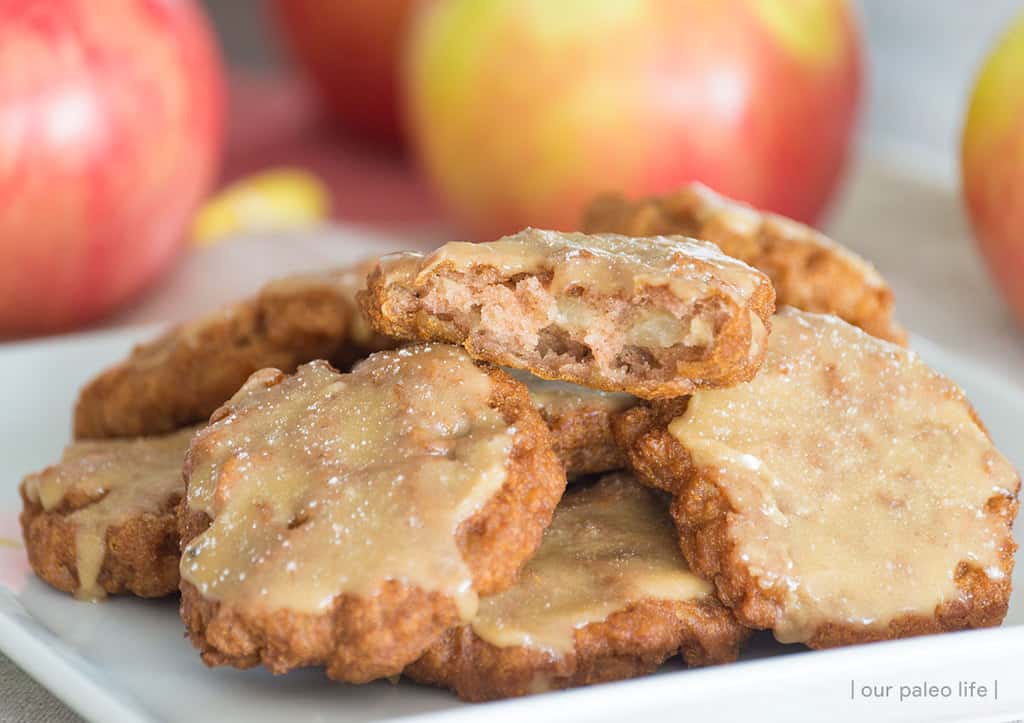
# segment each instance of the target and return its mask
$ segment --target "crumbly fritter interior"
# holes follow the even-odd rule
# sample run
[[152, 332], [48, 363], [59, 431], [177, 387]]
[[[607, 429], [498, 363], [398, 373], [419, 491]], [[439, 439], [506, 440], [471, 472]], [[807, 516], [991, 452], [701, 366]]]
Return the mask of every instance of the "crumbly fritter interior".
[[752, 342], [754, 317], [769, 316], [772, 304], [767, 283], [754, 304], [756, 311], [736, 310], [722, 293], [695, 300], [681, 299], [663, 287], [648, 288], [631, 298], [576, 286], [556, 295], [549, 290], [550, 274], [522, 274], [508, 279], [493, 267], [477, 266], [468, 274], [443, 265], [417, 288], [397, 283], [388, 285], [380, 271], [371, 276], [369, 293], [361, 297], [365, 308], [378, 331], [395, 337], [433, 339], [463, 344], [474, 356], [550, 378], [556, 378], [610, 391], [625, 391], [647, 398], [678, 395], [699, 387], [723, 385], [751, 378], [760, 361]]

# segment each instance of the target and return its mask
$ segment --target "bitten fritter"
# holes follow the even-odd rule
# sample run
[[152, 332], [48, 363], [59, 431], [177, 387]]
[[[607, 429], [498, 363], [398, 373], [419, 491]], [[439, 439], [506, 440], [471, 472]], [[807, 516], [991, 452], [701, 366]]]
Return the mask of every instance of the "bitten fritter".
[[680, 653], [690, 666], [733, 661], [747, 633], [713, 595], [712, 586], [689, 571], [678, 548], [665, 496], [640, 486], [628, 475], [616, 475], [566, 493], [535, 557], [525, 565], [515, 586], [482, 600], [476, 616], [470, 623], [451, 630], [405, 673], [414, 680], [451, 688], [464, 700], [480, 701], [623, 679], [653, 672], [663, 661]]
[[79, 439], [144, 436], [165, 433], [206, 420], [254, 372], [267, 366], [292, 372], [299, 364], [323, 357], [343, 369], [372, 352], [391, 347], [394, 343], [373, 333], [354, 301], [376, 259], [372, 259], [351, 267], [285, 277], [268, 283], [255, 297], [230, 305], [196, 320], [181, 324], [151, 342], [137, 346], [127, 359], [104, 371], [81, 390], [74, 414], [74, 436]]
[[721, 253], [713, 244], [680, 237], [631, 238], [614, 235], [588, 235], [528, 229], [490, 243], [448, 243], [429, 255], [406, 253], [384, 257], [358, 298], [377, 331], [395, 338], [445, 342], [462, 345], [474, 358], [597, 389], [629, 393], [644, 398], [674, 397], [699, 388], [726, 386], [752, 377], [761, 362], [775, 295], [767, 276]]
[[182, 616], [190, 637], [208, 664], [247, 668], [261, 663], [277, 674], [301, 666], [325, 665], [329, 678], [356, 683], [398, 674], [454, 625], [475, 615], [479, 596], [496, 593], [512, 583], [521, 565], [534, 553], [567, 482], [547, 431], [524, 386], [498, 369], [473, 362], [461, 349], [445, 345], [422, 345], [374, 354], [344, 375], [320, 361], [304, 365], [291, 377], [270, 369], [254, 374], [193, 441], [186, 460], [187, 498], [180, 507]]
[[818, 648], [1000, 624], [1008, 609], [1015, 548], [1011, 527], [1018, 508], [1019, 475], [993, 445], [961, 390], [902, 347], [877, 339], [835, 317], [784, 309], [775, 319], [765, 362], [755, 380], [730, 389], [699, 392], [688, 399], [628, 411], [615, 425], [620, 442], [629, 446], [632, 465], [643, 480], [675, 495], [672, 512], [686, 559], [695, 571], [714, 582], [719, 596], [745, 626], [772, 630], [779, 641], [803, 643]]
[[178, 536], [174, 510], [184, 494], [182, 471], [184, 456], [195, 429], [190, 428], [165, 436], [134, 439], [75, 442], [66, 448], [60, 462], [25, 478], [20, 488], [23, 505], [21, 524], [29, 561], [35, 573], [51, 586], [84, 599], [97, 599], [109, 594], [128, 592], [144, 597], [160, 597], [178, 591]]
[[724, 198], [701, 184], [691, 184], [669, 194], [631, 202], [616, 193], [598, 197], [585, 211], [582, 227], [587, 233], [621, 233], [633, 236], [680, 234], [713, 242], [727, 254], [767, 273], [775, 287], [777, 304], [814, 312], [834, 314], [878, 337], [901, 344], [906, 344], [906, 333], [893, 319], [893, 294], [889, 287], [870, 263], [812, 228], [775, 214], [759, 212], [746, 205]]

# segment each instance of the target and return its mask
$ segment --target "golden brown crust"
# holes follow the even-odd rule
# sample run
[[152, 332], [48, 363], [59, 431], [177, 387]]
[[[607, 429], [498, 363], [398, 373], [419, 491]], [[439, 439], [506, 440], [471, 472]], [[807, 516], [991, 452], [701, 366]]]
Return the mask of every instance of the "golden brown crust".
[[626, 456], [615, 440], [612, 430], [612, 420], [617, 413], [610, 411], [603, 405], [555, 412], [541, 409], [541, 413], [551, 433], [554, 450], [564, 467], [569, 479], [623, 469], [626, 465]]
[[[244, 669], [261, 663], [277, 674], [295, 667], [322, 664], [331, 679], [360, 683], [397, 674], [460, 619], [454, 601], [443, 594], [429, 593], [391, 580], [372, 598], [343, 594], [336, 597], [329, 612], [316, 615], [277, 610], [263, 613], [233, 608], [203, 597], [194, 586], [182, 580], [181, 614], [190, 638], [208, 665], [232, 665]], [[550, 433], [530, 401], [526, 388], [500, 370], [486, 366], [492, 381], [491, 403], [516, 430], [505, 483], [480, 512], [463, 522], [458, 531], [458, 544], [480, 594], [496, 593], [512, 583], [521, 565], [533, 554], [564, 490], [565, 474], [551, 447]], [[189, 511], [183, 503], [178, 509], [182, 546], [209, 527], [209, 518], [201, 512]], [[186, 458], [186, 480], [191, 461]], [[227, 406], [214, 415], [226, 414]]]
[[[683, 489], [683, 494], [673, 503], [672, 514], [680, 533], [680, 545], [688, 562], [694, 570], [714, 583], [720, 599], [729, 606], [744, 625], [761, 629], [772, 629], [778, 620], [781, 590], [760, 586], [742, 562], [729, 531], [731, 516], [737, 514], [716, 485], [714, 472], [706, 470]], [[932, 616], [907, 614], [896, 618], [883, 628], [874, 628], [842, 622], [829, 622], [820, 626], [805, 643], [812, 648], [825, 648], [958, 630], [998, 626], [1006, 616], [1009, 601], [1015, 546], [1009, 533], [1001, 546], [1001, 566], [1005, 574], [1001, 580], [993, 579], [966, 561], [960, 562], [954, 574], [958, 588], [964, 593], [960, 599], [937, 606]], [[1017, 501], [1002, 497], [993, 497], [987, 511], [1005, 520], [1008, 531], [1017, 509]]]
[[686, 411], [688, 396], [669, 400], [657, 401], [632, 408], [613, 419], [613, 435], [617, 444], [626, 454], [629, 466], [643, 483], [675, 495], [682, 485], [693, 476], [693, 467], [690, 455], [668, 431], [668, 424]]
[[[96, 582], [108, 595], [129, 592], [142, 597], [160, 597], [174, 593], [178, 587], [178, 533], [175, 518], [175, 508], [180, 498], [176, 496], [167, 500], [165, 508], [157, 513], [147, 513], [106, 529], [104, 559]], [[73, 511], [93, 502], [85, 499], [66, 499], [61, 507], [46, 512], [38, 502], [32, 502], [21, 488], [23, 505], [20, 520], [29, 563], [36, 575], [58, 590], [74, 594], [80, 587], [78, 569], [75, 522], [68, 517]]]
[[[380, 265], [367, 277], [367, 289], [357, 295], [363, 311], [379, 334], [400, 339], [443, 342], [463, 346], [473, 358], [529, 372], [543, 378], [560, 380], [610, 392], [625, 392], [647, 399], [672, 398], [698, 389], [730, 386], [752, 378], [763, 360], [766, 335], [774, 309], [774, 291], [767, 277], [750, 270], [755, 287], [744, 307], [721, 289], [713, 291], [696, 306], [694, 312], [714, 319], [714, 341], [696, 355], [689, 349], [675, 350], [661, 349], [664, 359], [650, 363], [650, 350], [638, 350], [636, 358], [620, 361], [627, 372], [624, 380], [614, 382], [584, 362], [560, 364], [556, 370], [542, 363], [546, 353], [509, 346], [495, 348], [472, 331], [482, 314], [433, 314], [421, 304], [428, 288], [441, 294], [445, 283], [496, 287], [519, 283], [503, 276], [498, 268], [477, 264], [468, 275], [458, 270], [450, 260], [434, 265], [428, 275], [413, 274], [413, 279], [395, 278]], [[618, 294], [588, 300], [596, 309], [632, 306], [638, 301]], [[556, 357], [593, 358], [588, 350], [574, 350], [575, 343], [559, 338], [552, 343], [558, 349]], [[680, 303], [667, 289], [653, 289], [644, 293], [667, 306]], [[695, 275], [715, 276], [714, 266], [695, 258], [692, 263]], [[552, 279], [537, 275], [538, 286], [548, 285]]]
[[[74, 435], [77, 439], [142, 436], [168, 432], [204, 420], [240, 387], [247, 377], [258, 369], [272, 367], [291, 373], [299, 364], [322, 357], [343, 368], [373, 351], [389, 347], [389, 341], [365, 332], [352, 340], [353, 318], [358, 312], [348, 277], [366, 264], [326, 273], [271, 282], [256, 296], [223, 309], [203, 319], [179, 325], [153, 341], [137, 346], [128, 358], [103, 372], [82, 389], [74, 413]], [[309, 282], [289, 283], [303, 279]]]
[[[674, 405], [662, 403], [629, 410], [615, 425], [616, 437], [627, 450], [630, 462], [641, 481], [676, 495], [671, 512], [677, 528], [684, 557], [694, 572], [713, 582], [720, 600], [730, 608], [742, 624], [757, 629], [772, 629], [779, 618], [783, 592], [778, 588], [761, 586], [745, 565], [729, 530], [739, 514], [722, 491], [715, 469], [695, 468], [688, 452], [668, 431], [666, 426], [686, 409], [681, 400]], [[871, 628], [833, 621], [820, 626], [805, 643], [811, 648], [824, 648], [957, 630], [1000, 625], [1008, 610], [1015, 545], [1010, 530], [1018, 509], [1018, 499], [994, 495], [986, 507], [986, 512], [1005, 521], [1007, 533], [1000, 548], [1002, 579], [993, 579], [963, 560], [955, 571], [957, 585], [964, 593], [961, 599], [937, 606], [933, 616], [907, 615], [896, 618], [884, 628]], [[978, 421], [972, 407], [970, 416]]]
[[492, 382], [491, 406], [499, 411], [509, 424], [515, 425], [516, 431], [507, 478], [502, 488], [481, 511], [464, 522], [459, 530], [459, 542], [464, 558], [472, 571], [477, 590], [482, 595], [492, 594], [506, 588], [514, 582], [517, 572], [536, 549], [566, 486], [565, 473], [553, 449], [550, 431], [536, 410], [525, 387], [498, 369], [486, 367]]
[[653, 672], [668, 658], [680, 653], [690, 667], [734, 661], [749, 632], [737, 624], [731, 614], [715, 600], [685, 601], [644, 600], [613, 614], [603, 621], [590, 624], [576, 631], [574, 651], [558, 658], [542, 650], [519, 646], [499, 647], [485, 641], [475, 634], [470, 626], [461, 626], [448, 631], [426, 654], [406, 669], [405, 675], [416, 681], [452, 689], [465, 701], [483, 701], [630, 678]]
[[662, 234], [682, 234], [714, 242], [727, 254], [744, 261], [767, 274], [775, 286], [778, 306], [792, 306], [808, 311], [834, 314], [875, 336], [906, 345], [906, 332], [892, 319], [893, 295], [891, 290], [867, 262], [809, 227], [773, 214], [762, 213], [718, 195], [699, 184], [693, 184], [666, 195], [630, 202], [620, 195], [612, 194], [596, 198], [585, 211], [582, 227], [585, 232], [611, 232], [639, 236]]

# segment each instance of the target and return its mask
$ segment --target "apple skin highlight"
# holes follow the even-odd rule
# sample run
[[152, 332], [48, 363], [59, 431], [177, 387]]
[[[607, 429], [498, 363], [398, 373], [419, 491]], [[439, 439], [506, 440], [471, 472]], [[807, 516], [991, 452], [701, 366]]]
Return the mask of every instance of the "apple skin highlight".
[[103, 0], [56, 0], [44, 3], [0, 2], [0, 209], [0, 338], [65, 330], [96, 319], [134, 296], [168, 266], [182, 246], [191, 215], [215, 179], [220, 158], [224, 91], [220, 62], [212, 34], [198, 5], [190, 0]]
[[428, 178], [464, 229], [484, 239], [531, 225], [567, 230], [577, 227], [581, 208], [597, 193], [617, 190], [634, 197], [658, 193], [697, 179], [727, 195], [806, 222], [819, 221], [843, 174], [861, 95], [862, 58], [858, 19], [844, 0], [725, 0], [716, 3], [703, 0], [443, 0], [424, 4], [413, 20], [403, 68], [404, 101], [411, 143]]
[[1018, 320], [1024, 324], [1024, 14], [1012, 26], [988, 58], [979, 76], [971, 99], [963, 134], [961, 165], [963, 193], [978, 247], [997, 286]]

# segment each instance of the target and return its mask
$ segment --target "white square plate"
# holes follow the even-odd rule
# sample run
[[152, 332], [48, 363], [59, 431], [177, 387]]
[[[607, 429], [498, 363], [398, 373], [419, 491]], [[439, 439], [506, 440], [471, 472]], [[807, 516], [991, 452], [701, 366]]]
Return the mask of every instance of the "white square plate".
[[[462, 706], [446, 693], [405, 682], [354, 687], [329, 683], [319, 671], [303, 671], [276, 678], [262, 671], [208, 670], [184, 638], [175, 600], [147, 601], [123, 597], [96, 604], [78, 603], [32, 577], [19, 542], [17, 480], [57, 458], [68, 437], [69, 415], [77, 388], [91, 373], [123, 355], [140, 336], [139, 331], [73, 336], [55, 341], [8, 346], [0, 357], [0, 375], [7, 389], [0, 413], [0, 467], [3, 473], [0, 561], [0, 649], [84, 716], [99, 721], [322, 721], [365, 721], [427, 714], [439, 722], [486, 714], [496, 720], [549, 719], [599, 721], [635, 716], [645, 719], [730, 719], [763, 714], [762, 703], [770, 700], [774, 719], [816, 720], [823, 708], [837, 711], [836, 719], [858, 719], [881, 710], [911, 720], [989, 716], [1003, 720], [1024, 709], [1024, 681], [1020, 661], [1024, 648], [1024, 606], [1020, 568], [1009, 619], [1002, 629], [946, 635], [825, 652], [796, 651], [759, 636], [737, 665], [687, 671], [674, 667], [652, 678], [481, 706]], [[957, 380], [965, 388], [997, 442], [1019, 468], [1024, 466], [1020, 438], [1020, 412], [1024, 407], [1024, 394], [1010, 384], [995, 381], [974, 364], [917, 338], [914, 344], [929, 363]], [[1000, 681], [999, 700], [880, 701], [850, 700], [851, 680], [856, 688], [874, 681], [898, 685], [922, 682], [955, 685], [959, 680]]]
[[[332, 684], [318, 671], [303, 671], [276, 678], [263, 671], [207, 670], [184, 637], [175, 602], [118, 598], [94, 605], [78, 603], [33, 578], [19, 540], [17, 481], [56, 459], [68, 438], [71, 406], [79, 386], [96, 371], [123, 356], [132, 343], [153, 334], [151, 329], [84, 335], [0, 347], [0, 378], [5, 383], [0, 411], [0, 501], [0, 649], [73, 708], [94, 721], [361, 721], [422, 717], [445, 722], [485, 717], [492, 723], [529, 720], [614, 721], [627, 719], [672, 721], [751, 720], [817, 721], [902, 720], [962, 720], [1007, 721], [1024, 716], [1024, 574], [1018, 566], [1010, 612], [1005, 627], [821, 652], [777, 645], [765, 634], [754, 639], [739, 664], [689, 671], [670, 664], [663, 673], [643, 679], [484, 705], [461, 705], [448, 693], [403, 682], [355, 687]], [[962, 384], [1003, 453], [1024, 470], [1024, 349], [1018, 331], [1003, 312], [970, 247], [967, 230], [951, 190], [872, 161], [856, 172], [833, 227], [839, 237], [873, 260], [896, 287], [900, 318], [914, 330], [966, 351], [960, 353], [915, 336], [913, 344], [927, 362]], [[326, 240], [326, 248], [288, 246], [286, 256], [317, 263], [381, 250], [381, 239], [351, 234]], [[241, 263], [227, 249], [219, 267], [216, 253], [205, 258], [200, 272], [217, 280]], [[950, 697], [899, 699], [900, 686], [949, 686]], [[987, 685], [986, 698], [959, 696], [960, 681]], [[864, 699], [864, 686], [894, 686], [884, 699]]]

